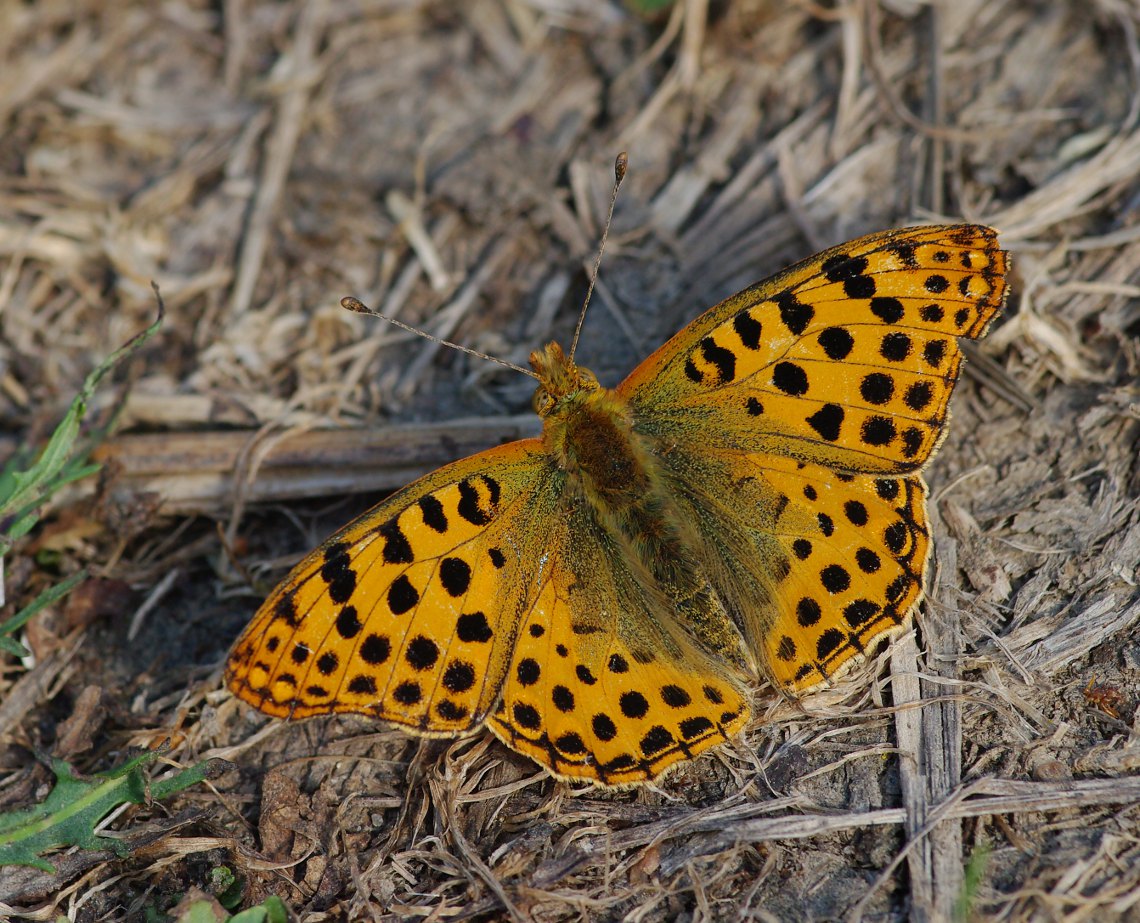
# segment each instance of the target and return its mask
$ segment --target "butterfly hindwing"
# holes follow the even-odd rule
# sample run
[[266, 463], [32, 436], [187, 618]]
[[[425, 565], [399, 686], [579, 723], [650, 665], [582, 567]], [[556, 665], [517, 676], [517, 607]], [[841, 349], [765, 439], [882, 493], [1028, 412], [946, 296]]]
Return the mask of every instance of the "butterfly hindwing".
[[745, 633], [752, 648], [757, 651], [769, 676], [783, 688], [802, 692], [836, 676], [871, 649], [873, 643], [907, 625], [922, 598], [924, 576], [930, 545], [925, 506], [926, 488], [920, 476], [893, 478], [849, 474], [772, 455], [739, 456], [728, 461], [736, 477], [751, 479], [759, 491], [777, 498], [778, 513], [770, 527], [759, 531], [736, 504], [711, 527], [722, 531], [739, 530], [751, 535], [753, 543], [777, 549], [771, 556], [777, 563], [769, 570], [769, 604], [749, 606], [742, 611]]
[[503, 446], [445, 467], [390, 497], [312, 552], [269, 597], [233, 649], [227, 668], [227, 684], [241, 698], [270, 715], [295, 718], [345, 712], [369, 714], [423, 734], [453, 735], [480, 725], [496, 700], [530, 586], [529, 566], [537, 554], [530, 516], [540, 516], [554, 499], [540, 441], [528, 440]]
[[737, 294], [711, 309], [649, 357], [618, 389], [629, 399], [643, 432], [669, 439], [674, 431], [690, 432], [709, 420], [704, 437], [725, 448], [767, 452], [840, 469], [877, 474], [905, 474], [919, 469], [944, 436], [948, 402], [962, 361], [957, 337], [979, 338], [1004, 303], [1006, 260], [991, 228], [965, 226], [908, 228], [875, 234], [823, 252]]
[[751, 717], [748, 694], [739, 677], [693, 645], [691, 638], [632, 571], [628, 558], [603, 534], [589, 509], [569, 509], [560, 524], [535, 603], [525, 617], [504, 685], [501, 707], [490, 719], [491, 729], [508, 745], [551, 769], [556, 775], [616, 786], [647, 781], [679, 761], [690, 758], [740, 731]]
[[871, 650], [873, 644], [907, 626], [923, 595], [923, 583], [931, 541], [926, 518], [926, 487], [920, 475], [896, 478], [841, 474], [812, 464], [801, 468], [787, 460], [751, 459], [771, 487], [792, 499], [775, 532], [790, 567], [780, 582], [779, 605], [772, 622], [754, 634], [757, 625], [748, 625], [771, 676], [785, 688], [804, 691], [838, 675]]
[[[678, 517], [695, 525], [693, 545], [718, 595], [737, 616], [746, 647], [765, 676], [784, 690], [803, 692], [839, 674], [878, 640], [906, 625], [922, 596], [922, 583], [930, 544], [925, 511], [925, 487], [919, 475], [892, 478], [850, 474], [778, 456], [710, 450], [704, 445], [674, 443], [662, 457], [664, 477], [676, 502]], [[699, 639], [704, 627], [699, 621], [688, 627]]]

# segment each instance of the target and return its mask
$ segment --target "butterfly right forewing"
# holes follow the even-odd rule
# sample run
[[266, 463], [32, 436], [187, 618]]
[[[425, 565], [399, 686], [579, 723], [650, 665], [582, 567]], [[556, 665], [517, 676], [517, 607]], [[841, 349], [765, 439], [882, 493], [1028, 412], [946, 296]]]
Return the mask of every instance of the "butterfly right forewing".
[[848, 471], [892, 475], [914, 472], [927, 460], [944, 435], [948, 403], [962, 361], [957, 339], [981, 337], [1005, 301], [1007, 258], [992, 229], [971, 225], [900, 229], [871, 235], [818, 254], [720, 303], [650, 356], [618, 389], [631, 400], [640, 431], [666, 440], [697, 431], [703, 418], [717, 422], [700, 432], [703, 444], [749, 452], [765, 452]]

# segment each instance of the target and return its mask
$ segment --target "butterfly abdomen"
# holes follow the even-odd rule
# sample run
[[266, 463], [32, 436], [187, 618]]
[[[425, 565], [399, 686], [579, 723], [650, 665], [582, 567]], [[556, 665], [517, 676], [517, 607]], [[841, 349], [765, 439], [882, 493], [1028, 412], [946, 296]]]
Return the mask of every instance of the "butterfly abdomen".
[[726, 661], [739, 668], [744, 665], [740, 636], [701, 566], [693, 532], [683, 518], [669, 490], [650, 440], [635, 431], [628, 403], [618, 393], [600, 388], [568, 398], [545, 421], [545, 438], [554, 457], [567, 475], [567, 488], [590, 506], [595, 522], [637, 567], [647, 598], [664, 601], [660, 611], [645, 614], [660, 623], [678, 624]]

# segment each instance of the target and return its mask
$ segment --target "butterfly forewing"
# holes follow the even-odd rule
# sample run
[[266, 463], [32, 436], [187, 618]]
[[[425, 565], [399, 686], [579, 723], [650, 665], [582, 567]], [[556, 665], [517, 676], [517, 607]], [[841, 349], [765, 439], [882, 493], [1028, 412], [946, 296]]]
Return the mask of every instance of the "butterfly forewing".
[[521, 614], [530, 600], [531, 569], [537, 556], [531, 516], [540, 515], [556, 498], [540, 441], [527, 439], [445, 467], [399, 492], [347, 527], [307, 557], [270, 596], [236, 644], [227, 666], [227, 683], [238, 696], [272, 716], [297, 718], [337, 712], [366, 713], [426, 734], [455, 734], [479, 725], [496, 701]]
[[992, 230], [978, 225], [903, 229], [872, 235], [819, 254], [720, 303], [645, 361], [621, 386], [645, 432], [667, 436], [677, 429], [688, 432], [711, 420], [702, 437], [727, 448], [768, 452], [850, 471], [899, 475], [919, 469], [944, 435], [948, 403], [962, 360], [956, 337], [982, 336], [1004, 301], [1006, 258]]

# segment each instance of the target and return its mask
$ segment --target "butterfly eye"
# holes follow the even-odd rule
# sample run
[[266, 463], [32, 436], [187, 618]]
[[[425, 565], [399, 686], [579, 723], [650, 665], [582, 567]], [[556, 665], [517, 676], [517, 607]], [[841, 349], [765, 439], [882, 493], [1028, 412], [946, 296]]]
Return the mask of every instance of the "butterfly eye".
[[532, 399], [532, 406], [535, 412], [541, 417], [547, 416], [553, 408], [555, 403], [554, 397], [543, 387], [538, 387], [535, 392]]

